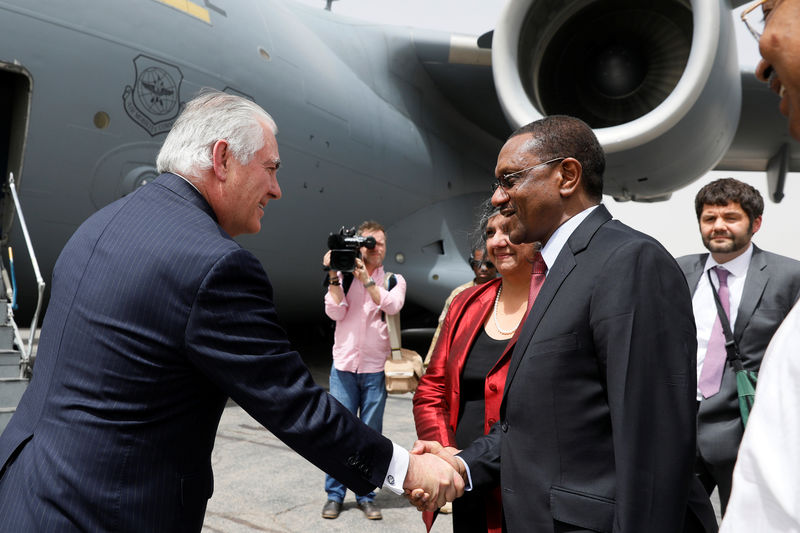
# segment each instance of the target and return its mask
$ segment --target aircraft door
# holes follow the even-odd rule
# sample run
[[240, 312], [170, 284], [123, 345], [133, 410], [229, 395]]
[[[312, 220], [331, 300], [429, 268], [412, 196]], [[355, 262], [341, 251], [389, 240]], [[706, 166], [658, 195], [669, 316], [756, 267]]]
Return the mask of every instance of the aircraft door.
[[13, 172], [18, 188], [21, 177], [28, 127], [32, 89], [32, 79], [26, 70], [18, 65], [0, 62], [0, 176], [2, 176], [2, 187], [0, 187], [0, 221], [2, 225], [0, 236], [0, 244], [7, 244], [14, 213], [13, 201], [8, 188], [9, 173]]

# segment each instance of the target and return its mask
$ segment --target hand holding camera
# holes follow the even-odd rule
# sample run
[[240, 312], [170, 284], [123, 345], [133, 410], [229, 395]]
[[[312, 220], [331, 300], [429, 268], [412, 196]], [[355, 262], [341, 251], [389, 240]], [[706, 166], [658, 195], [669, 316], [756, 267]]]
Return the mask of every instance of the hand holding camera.
[[346, 229], [342, 227], [337, 234], [331, 233], [328, 239], [328, 247], [330, 251], [325, 257], [329, 262], [323, 264], [333, 270], [344, 272], [354, 272], [356, 267], [356, 260], [361, 258], [359, 248], [364, 247], [371, 249], [375, 247], [376, 241], [374, 237], [365, 237], [357, 235], [355, 228]]

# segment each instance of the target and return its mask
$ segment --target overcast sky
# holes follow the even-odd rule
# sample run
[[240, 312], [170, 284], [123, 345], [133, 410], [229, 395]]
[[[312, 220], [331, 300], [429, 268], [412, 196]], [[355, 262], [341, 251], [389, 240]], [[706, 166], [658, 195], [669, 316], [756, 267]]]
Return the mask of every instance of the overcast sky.
[[[670, 252], [675, 256], [704, 251], [698, 232], [693, 203], [696, 192], [707, 182], [723, 177], [735, 177], [749, 183], [760, 190], [765, 199], [765, 210], [762, 228], [753, 241], [762, 248], [800, 260], [800, 241], [797, 237], [795, 211], [800, 202], [800, 176], [790, 173], [785, 189], [786, 197], [780, 205], [767, 200], [766, 176], [762, 173], [726, 173], [712, 172], [687, 187], [674, 193], [670, 201], [652, 204], [630, 202], [618, 203], [606, 196], [604, 202], [615, 217], [632, 226], [659, 239]], [[333, 2], [332, 12], [380, 23], [429, 28], [468, 34], [481, 34], [492, 29], [506, 2], [502, 0], [337, 0]], [[757, 45], [739, 20], [738, 9], [733, 14], [742, 69], [753, 70], [758, 60]], [[326, 0], [297, 0], [322, 9]]]

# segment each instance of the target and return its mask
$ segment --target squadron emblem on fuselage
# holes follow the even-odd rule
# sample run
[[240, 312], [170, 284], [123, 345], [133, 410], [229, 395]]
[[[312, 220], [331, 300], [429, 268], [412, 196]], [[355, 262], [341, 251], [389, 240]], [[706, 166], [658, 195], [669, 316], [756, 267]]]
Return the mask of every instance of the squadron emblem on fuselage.
[[126, 85], [123, 96], [123, 101], [125, 110], [132, 120], [138, 124], [153, 136], [170, 130], [182, 106], [180, 100], [180, 88], [183, 76], [179, 68], [164, 62], [145, 55], [139, 55], [133, 61], [135, 69], [135, 81], [133, 86]]

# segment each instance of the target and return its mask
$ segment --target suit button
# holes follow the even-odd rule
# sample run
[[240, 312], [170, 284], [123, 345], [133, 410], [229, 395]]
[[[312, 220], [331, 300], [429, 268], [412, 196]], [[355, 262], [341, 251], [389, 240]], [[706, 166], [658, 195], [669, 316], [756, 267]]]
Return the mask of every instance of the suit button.
[[354, 456], [352, 456], [347, 459], [347, 465], [352, 467], [356, 465], [358, 461], [356, 457]]
[[505, 422], [503, 422], [501, 426], [501, 428], [503, 432], [507, 432], [508, 430], [508, 424]]
[[497, 422], [496, 419], [492, 418], [491, 417], [488, 421], [488, 423], [490, 427], [492, 426]]
[[493, 392], [497, 392], [497, 386], [495, 383], [491, 383], [489, 386], [489, 390]]

